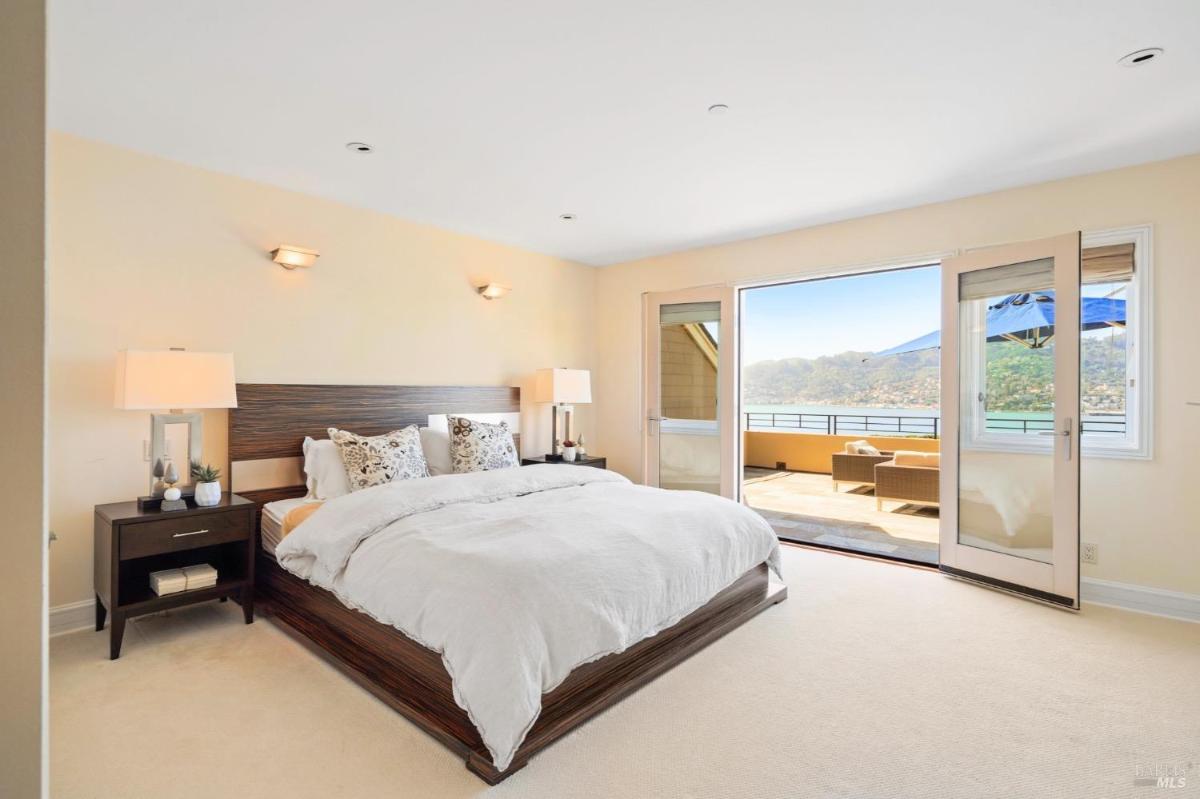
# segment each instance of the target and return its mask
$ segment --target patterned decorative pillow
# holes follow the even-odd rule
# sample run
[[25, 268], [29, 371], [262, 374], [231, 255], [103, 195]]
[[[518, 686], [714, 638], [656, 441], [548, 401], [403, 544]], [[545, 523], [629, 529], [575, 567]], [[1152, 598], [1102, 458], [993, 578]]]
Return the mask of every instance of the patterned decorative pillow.
[[453, 473], [463, 473], [515, 467], [519, 465], [518, 455], [511, 431], [505, 421], [497, 424], [475, 421], [461, 417], [449, 416], [448, 423], [450, 434], [450, 454]]
[[421, 445], [418, 429], [414, 424], [401, 430], [393, 431], [381, 436], [366, 437], [332, 427], [327, 429], [329, 437], [337, 447], [344, 463], [351, 490], [355, 491], [399, 480], [427, 477], [429, 473]]

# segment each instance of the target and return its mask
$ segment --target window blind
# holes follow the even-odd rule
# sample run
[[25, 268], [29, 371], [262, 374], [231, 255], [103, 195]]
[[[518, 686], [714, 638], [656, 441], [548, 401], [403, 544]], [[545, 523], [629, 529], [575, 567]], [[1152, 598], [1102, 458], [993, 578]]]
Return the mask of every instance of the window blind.
[[1135, 267], [1134, 256], [1135, 245], [1132, 242], [1082, 249], [1082, 282], [1088, 284], [1127, 281], [1132, 279]]
[[682, 303], [660, 306], [660, 324], [664, 326], [694, 323], [719, 322], [720, 318], [720, 301], [712, 302]]

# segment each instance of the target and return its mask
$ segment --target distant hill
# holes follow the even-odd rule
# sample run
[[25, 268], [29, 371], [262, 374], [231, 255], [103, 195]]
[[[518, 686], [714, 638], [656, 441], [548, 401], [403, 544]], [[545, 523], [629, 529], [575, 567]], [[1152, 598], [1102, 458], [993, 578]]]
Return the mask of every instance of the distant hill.
[[[850, 351], [814, 359], [796, 358], [758, 362], [747, 366], [743, 372], [744, 399], [749, 404], [779, 404], [922, 408], [936, 408], [940, 404], [939, 353], [938, 349], [876, 358], [867, 353]], [[1050, 410], [1050, 382], [1053, 375], [1053, 347], [1032, 350], [1012, 342], [989, 343], [988, 410], [1026, 412]], [[1088, 412], [1121, 412], [1124, 408], [1125, 336], [1122, 332], [1083, 339], [1082, 368], [1083, 407]]]

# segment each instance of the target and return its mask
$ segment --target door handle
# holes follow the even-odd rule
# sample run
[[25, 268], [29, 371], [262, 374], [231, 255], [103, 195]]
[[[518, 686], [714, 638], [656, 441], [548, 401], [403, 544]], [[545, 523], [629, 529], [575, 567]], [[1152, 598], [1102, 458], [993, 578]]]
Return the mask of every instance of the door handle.
[[1066, 460], [1071, 460], [1073, 428], [1072, 419], [1068, 418], [1065, 421], [1065, 428], [1061, 431], [1060, 435], [1066, 439], [1065, 446], [1066, 444]]
[[176, 533], [173, 536], [173, 538], [179, 538], [208, 533], [210, 531], [207, 529], [203, 529], [190, 532]]

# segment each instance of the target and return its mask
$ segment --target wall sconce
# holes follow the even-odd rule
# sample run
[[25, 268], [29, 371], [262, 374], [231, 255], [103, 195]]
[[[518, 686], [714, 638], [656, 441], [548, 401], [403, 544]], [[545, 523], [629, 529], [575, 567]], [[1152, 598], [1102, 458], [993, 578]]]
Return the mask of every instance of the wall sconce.
[[311, 267], [319, 256], [319, 251], [300, 247], [293, 245], [281, 245], [272, 251], [273, 261], [290, 270], [300, 267]]
[[476, 287], [477, 292], [483, 297], [488, 300], [496, 299], [505, 296], [511, 291], [510, 287], [505, 286], [495, 283], [490, 283]]

